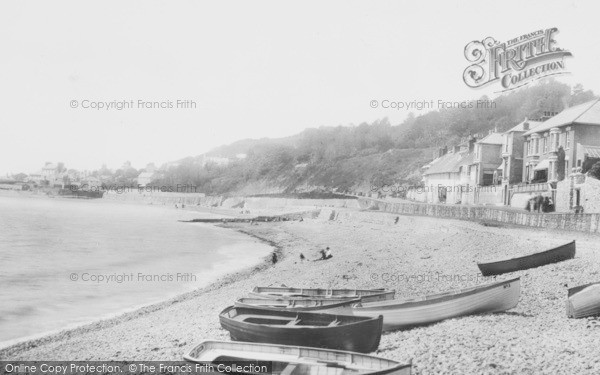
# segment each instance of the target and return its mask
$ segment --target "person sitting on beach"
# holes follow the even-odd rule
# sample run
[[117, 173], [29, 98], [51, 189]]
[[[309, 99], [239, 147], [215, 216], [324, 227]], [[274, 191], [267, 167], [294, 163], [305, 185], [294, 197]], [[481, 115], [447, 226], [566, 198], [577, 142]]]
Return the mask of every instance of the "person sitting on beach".
[[277, 263], [278, 259], [277, 255], [274, 251], [272, 254], [272, 262], [273, 264]]
[[399, 221], [399, 217], [398, 215], [395, 219], [395, 222], [393, 223], [397, 224]]
[[306, 259], [303, 253], [300, 253], [300, 260], [302, 261], [306, 260]]
[[325, 247], [327, 248], [324, 251], [322, 248], [321, 252], [321, 256], [320, 260], [326, 260], [332, 258], [332, 256], [331, 251], [329, 247]]

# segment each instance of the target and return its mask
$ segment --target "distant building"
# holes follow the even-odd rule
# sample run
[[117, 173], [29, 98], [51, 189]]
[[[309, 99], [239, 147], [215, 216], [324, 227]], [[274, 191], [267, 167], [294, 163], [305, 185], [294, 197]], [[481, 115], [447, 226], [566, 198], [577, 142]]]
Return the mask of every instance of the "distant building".
[[540, 182], [555, 182], [560, 181], [574, 172], [586, 172], [597, 159], [595, 149], [600, 146], [600, 108], [599, 99], [566, 109], [548, 120], [541, 125], [530, 130], [524, 134], [526, 141], [525, 145], [526, 153], [524, 168], [524, 180], [531, 183]]
[[137, 180], [137, 184], [143, 187], [147, 186], [148, 185], [153, 181], [155, 174], [155, 172], [142, 172], [138, 175]]
[[510, 185], [518, 184], [523, 181], [523, 167], [524, 149], [523, 134], [541, 124], [542, 122], [525, 119], [525, 120], [502, 134], [503, 138], [501, 154], [502, 158], [501, 173], [503, 204], [510, 205], [511, 191]]
[[497, 178], [498, 174], [498, 170], [501, 166], [502, 163], [501, 152], [503, 140], [502, 134], [495, 132], [490, 132], [488, 135], [475, 143], [475, 157], [472, 165], [472, 169], [475, 176], [475, 185], [482, 186], [497, 185], [501, 180]]
[[437, 158], [423, 167], [423, 178], [424, 186], [421, 193], [425, 195], [419, 198], [419, 194], [411, 194], [415, 199], [431, 203], [438, 203], [457, 204], [466, 203], [472, 200], [472, 193], [474, 185], [475, 177], [473, 173], [472, 166], [474, 159], [474, 145], [477, 139], [473, 137], [469, 137], [459, 144], [448, 151], [446, 147], [439, 149]]
[[[546, 183], [552, 187], [552, 196], [556, 202], [557, 211], [568, 211], [574, 209], [580, 209], [590, 212], [593, 202], [600, 200], [600, 195], [594, 181], [586, 181], [585, 174], [594, 163], [600, 161], [600, 100], [596, 99], [591, 101], [566, 109], [524, 134], [526, 155], [524, 162], [524, 181], [531, 184], [540, 183]], [[598, 211], [597, 204], [593, 209]]]
[[57, 164], [50, 162], [46, 162], [44, 166], [41, 171], [41, 183], [52, 187], [57, 186], [63, 186], [64, 182], [63, 177], [66, 175], [66, 171], [61, 170]]
[[137, 178], [137, 184], [143, 187], [149, 185], [152, 181], [158, 177], [157, 169], [154, 163], [148, 163], [144, 171], [139, 174]]

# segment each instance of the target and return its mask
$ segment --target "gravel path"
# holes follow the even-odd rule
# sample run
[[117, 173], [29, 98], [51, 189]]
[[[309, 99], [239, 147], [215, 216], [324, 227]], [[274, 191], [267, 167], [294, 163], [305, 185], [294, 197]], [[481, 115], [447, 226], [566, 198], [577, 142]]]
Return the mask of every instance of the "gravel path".
[[[222, 280], [208, 288], [113, 319], [16, 346], [0, 351], [1, 359], [108, 360], [157, 360], [178, 359], [200, 339], [228, 339], [228, 333], [219, 327], [218, 312], [256, 285], [340, 287], [384, 287], [395, 289], [398, 297], [427, 294], [492, 282], [479, 274], [475, 261], [490, 261], [544, 250], [577, 239], [577, 254], [574, 260], [497, 277], [503, 280], [521, 275], [522, 291], [519, 306], [505, 313], [463, 317], [415, 329], [384, 333], [377, 355], [404, 361], [412, 361], [415, 374], [510, 374], [600, 374], [600, 320], [593, 318], [575, 320], [565, 317], [566, 288], [600, 280], [600, 242], [597, 236], [568, 232], [553, 232], [513, 227], [495, 228], [472, 222], [433, 218], [400, 216], [398, 224], [393, 224], [395, 215], [372, 212], [353, 212], [334, 221], [312, 220], [301, 222], [264, 223], [254, 226], [233, 223], [231, 227], [271, 241], [280, 247], [280, 260], [274, 267], [268, 264]], [[325, 245], [331, 247], [334, 257], [324, 262], [300, 262], [299, 253], [314, 259]]]

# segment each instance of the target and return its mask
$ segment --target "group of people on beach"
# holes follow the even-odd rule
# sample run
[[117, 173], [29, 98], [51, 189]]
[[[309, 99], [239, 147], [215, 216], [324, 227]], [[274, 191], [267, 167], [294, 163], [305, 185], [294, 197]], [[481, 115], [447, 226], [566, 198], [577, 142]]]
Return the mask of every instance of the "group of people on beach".
[[[330, 248], [328, 247], [324, 248], [326, 249], [321, 249], [320, 252], [321, 257], [313, 260], [314, 261], [318, 261], [331, 259], [333, 256]], [[303, 253], [300, 253], [300, 260], [303, 261], [308, 260], [304, 255]]]

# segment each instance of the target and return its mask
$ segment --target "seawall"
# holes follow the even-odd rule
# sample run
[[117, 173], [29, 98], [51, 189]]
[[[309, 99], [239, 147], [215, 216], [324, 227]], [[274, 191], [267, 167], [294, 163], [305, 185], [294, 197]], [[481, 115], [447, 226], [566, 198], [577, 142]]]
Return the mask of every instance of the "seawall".
[[556, 229], [595, 233], [600, 233], [600, 214], [548, 213], [534, 213], [500, 209], [492, 207], [451, 205], [433, 204], [389, 202], [366, 198], [360, 198], [359, 203], [361, 208], [366, 210], [379, 211], [402, 215], [408, 215], [431, 216], [465, 220], [502, 223], [533, 227], [549, 229]]

